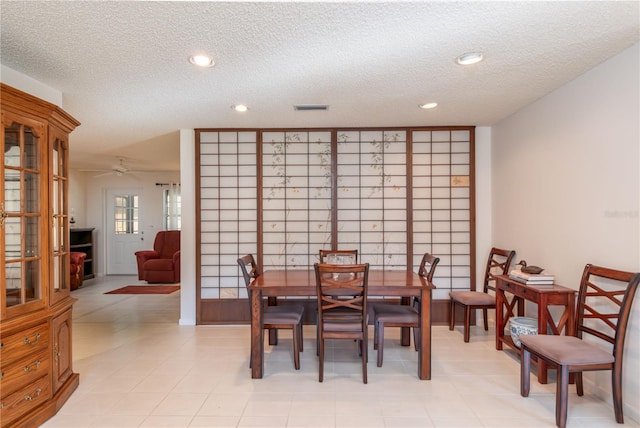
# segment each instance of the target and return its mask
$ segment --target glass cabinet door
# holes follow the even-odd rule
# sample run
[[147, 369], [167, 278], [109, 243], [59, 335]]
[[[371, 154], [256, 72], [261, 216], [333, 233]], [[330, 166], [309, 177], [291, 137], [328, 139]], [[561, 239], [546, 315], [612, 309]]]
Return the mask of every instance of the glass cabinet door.
[[51, 271], [51, 304], [69, 295], [70, 289], [69, 246], [69, 224], [66, 210], [68, 195], [68, 165], [67, 142], [63, 135], [58, 136], [54, 134], [52, 138], [51, 157], [51, 201], [50, 206], [52, 222], [51, 248], [52, 254], [51, 258], [53, 265]]
[[43, 292], [43, 249], [44, 237], [43, 228], [46, 224], [43, 216], [42, 193], [47, 191], [42, 187], [42, 165], [44, 124], [24, 119], [12, 120], [11, 115], [4, 115], [1, 157], [2, 172], [0, 179], [4, 191], [0, 196], [0, 248], [2, 252], [0, 259], [0, 284], [2, 296], [1, 318], [8, 315], [31, 310], [44, 305]]

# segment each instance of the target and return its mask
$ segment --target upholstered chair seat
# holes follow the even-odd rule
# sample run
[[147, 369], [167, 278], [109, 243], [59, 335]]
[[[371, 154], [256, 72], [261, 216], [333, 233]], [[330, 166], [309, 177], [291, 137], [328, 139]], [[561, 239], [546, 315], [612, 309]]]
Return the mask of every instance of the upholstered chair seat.
[[533, 352], [555, 361], [560, 365], [573, 365], [571, 366], [614, 363], [614, 357], [612, 353], [600, 347], [573, 336], [568, 336], [550, 335], [545, 337], [544, 335], [521, 335], [519, 338], [521, 343], [523, 343]]
[[477, 292], [473, 291], [458, 291], [450, 293], [455, 296], [457, 302], [463, 305], [471, 306], [472, 305], [490, 305], [495, 304], [495, 296], [490, 294]]

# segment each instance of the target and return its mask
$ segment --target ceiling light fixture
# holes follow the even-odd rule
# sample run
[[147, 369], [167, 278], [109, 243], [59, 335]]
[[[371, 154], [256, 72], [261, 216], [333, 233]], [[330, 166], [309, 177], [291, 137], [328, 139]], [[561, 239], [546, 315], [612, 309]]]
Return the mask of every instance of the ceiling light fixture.
[[231, 108], [238, 112], [245, 112], [249, 109], [248, 108], [246, 105], [238, 104], [239, 105], [235, 105], [231, 106]]
[[461, 65], [469, 65], [477, 63], [483, 60], [483, 54], [479, 52], [470, 52], [461, 55], [457, 57], [456, 62]]
[[421, 104], [418, 106], [422, 109], [432, 109], [436, 107], [437, 107], [438, 103], [436, 102], [430, 102], [428, 103]]
[[215, 63], [214, 62], [212, 58], [206, 55], [202, 54], [198, 55], [193, 55], [189, 57], [189, 62], [197, 66], [206, 68], [207, 67], [213, 67]]

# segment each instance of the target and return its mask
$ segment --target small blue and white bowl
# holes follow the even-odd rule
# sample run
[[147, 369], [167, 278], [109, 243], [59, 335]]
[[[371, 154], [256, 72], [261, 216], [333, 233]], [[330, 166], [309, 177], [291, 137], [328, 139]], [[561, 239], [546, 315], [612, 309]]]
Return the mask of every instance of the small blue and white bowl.
[[538, 323], [537, 319], [528, 317], [514, 317], [510, 319], [509, 326], [510, 334], [513, 341], [516, 347], [518, 348], [522, 347], [518, 336], [525, 334], [538, 334]]

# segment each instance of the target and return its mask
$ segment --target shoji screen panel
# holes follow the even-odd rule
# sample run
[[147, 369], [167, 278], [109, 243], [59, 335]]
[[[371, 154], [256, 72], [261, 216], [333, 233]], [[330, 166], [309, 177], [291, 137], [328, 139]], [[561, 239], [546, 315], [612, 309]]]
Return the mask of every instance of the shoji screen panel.
[[373, 268], [417, 270], [423, 253], [430, 252], [441, 258], [435, 277], [434, 300], [443, 299], [435, 314], [446, 315], [448, 292], [453, 289], [469, 289], [474, 277], [474, 191], [473, 163], [474, 127], [394, 127], [388, 128], [259, 129], [197, 129], [198, 157], [198, 271], [203, 315], [201, 322], [227, 321], [231, 312], [236, 316], [247, 307], [241, 299], [246, 297], [246, 289], [236, 262], [238, 256], [248, 253], [255, 255], [263, 270], [280, 268], [309, 269], [316, 262], [319, 248], [358, 249], [361, 261], [370, 263]]
[[338, 131], [337, 158], [338, 181], [337, 186], [337, 206], [338, 210], [337, 229], [338, 247], [346, 249], [359, 248], [361, 262], [369, 262], [373, 268], [406, 268], [407, 240], [407, 174], [406, 131], [388, 130]]
[[210, 298], [233, 299], [247, 296], [246, 288], [237, 264], [237, 258], [242, 254], [251, 253], [255, 255], [257, 251], [257, 172], [256, 162], [257, 133], [249, 131], [243, 132], [201, 132], [200, 137], [200, 209], [199, 213], [200, 227], [200, 254], [201, 298]]
[[262, 195], [263, 263], [264, 269], [275, 268], [310, 268], [317, 260], [317, 255], [320, 248], [330, 247], [331, 239], [331, 131], [290, 131], [288, 132], [264, 132], [262, 136]]
[[447, 299], [449, 291], [453, 289], [469, 289], [471, 277], [472, 233], [472, 197], [471, 186], [473, 182], [471, 170], [472, 139], [471, 130], [421, 130], [412, 132], [413, 212], [413, 265], [416, 270], [424, 253], [429, 252], [441, 258], [433, 281], [437, 288], [434, 292], [434, 299]]

